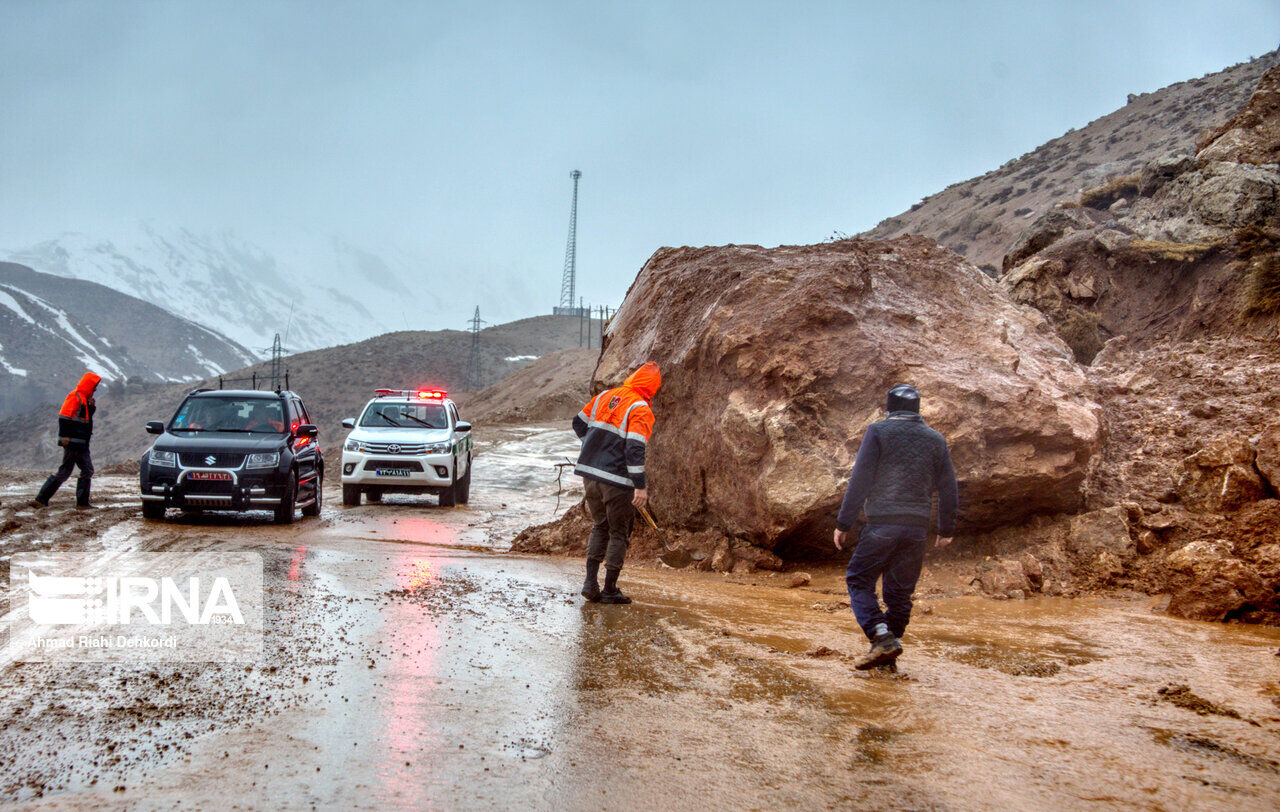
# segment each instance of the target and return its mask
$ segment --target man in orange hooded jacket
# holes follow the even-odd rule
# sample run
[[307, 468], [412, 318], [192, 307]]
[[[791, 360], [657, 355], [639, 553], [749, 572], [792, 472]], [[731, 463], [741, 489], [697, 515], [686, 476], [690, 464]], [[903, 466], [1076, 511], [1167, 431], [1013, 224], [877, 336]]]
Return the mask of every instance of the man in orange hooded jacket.
[[76, 487], [77, 508], [89, 508], [90, 484], [94, 472], [89, 447], [96, 407], [94, 393], [101, 379], [99, 375], [86, 371], [77, 385], [67, 396], [59, 413], [59, 445], [63, 447], [63, 459], [57, 471], [46, 480], [35, 499], [38, 506], [45, 507], [59, 488], [70, 476], [74, 467], [78, 467], [80, 471]]
[[[654, 425], [654, 415], [649, 403], [662, 385], [658, 364], [648, 362], [635, 371], [620, 387], [602, 392], [591, 399], [573, 421], [574, 432], [584, 440], [575, 472], [585, 480], [585, 500], [593, 522], [587, 553], [587, 575], [581, 592], [588, 601], [615, 604], [629, 604], [632, 600], [617, 589], [617, 579], [624, 562], [635, 511], [647, 503], [648, 496], [645, 469], [646, 450]], [[598, 583], [599, 566], [603, 561], [606, 569], [604, 589]]]

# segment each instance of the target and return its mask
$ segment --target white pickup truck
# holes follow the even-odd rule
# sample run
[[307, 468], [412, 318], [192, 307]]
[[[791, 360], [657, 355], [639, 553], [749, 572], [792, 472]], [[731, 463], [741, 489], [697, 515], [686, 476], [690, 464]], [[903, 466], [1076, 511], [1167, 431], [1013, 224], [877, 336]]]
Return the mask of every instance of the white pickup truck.
[[372, 502], [379, 502], [384, 493], [429, 493], [438, 495], [441, 507], [468, 503], [471, 477], [472, 446], [471, 425], [461, 420], [454, 402], [438, 389], [406, 390], [378, 389], [359, 417], [343, 419], [342, 425], [351, 430], [343, 445], [341, 476], [344, 505], [359, 505], [362, 492]]

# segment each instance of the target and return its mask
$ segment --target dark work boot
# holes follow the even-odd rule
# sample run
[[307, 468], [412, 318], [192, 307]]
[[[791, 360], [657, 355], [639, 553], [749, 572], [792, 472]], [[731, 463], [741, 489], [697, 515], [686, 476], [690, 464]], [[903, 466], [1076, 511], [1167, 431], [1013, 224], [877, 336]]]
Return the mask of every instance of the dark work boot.
[[616, 569], [606, 568], [606, 573], [604, 589], [600, 593], [599, 598], [599, 602], [607, 604], [616, 604], [623, 605], [632, 603], [631, 598], [621, 593], [617, 586], [617, 579], [621, 569]]
[[50, 476], [46, 480], [34, 500], [43, 507], [47, 507], [50, 500], [61, 484], [54, 476]]
[[886, 631], [875, 638], [868, 653], [855, 662], [855, 668], [859, 670], [868, 670], [894, 661], [902, 652], [901, 644], [895, 636]]
[[600, 588], [598, 582], [598, 573], [600, 562], [587, 560], [586, 577], [581, 592], [582, 596], [590, 602], [598, 602], [600, 598]]

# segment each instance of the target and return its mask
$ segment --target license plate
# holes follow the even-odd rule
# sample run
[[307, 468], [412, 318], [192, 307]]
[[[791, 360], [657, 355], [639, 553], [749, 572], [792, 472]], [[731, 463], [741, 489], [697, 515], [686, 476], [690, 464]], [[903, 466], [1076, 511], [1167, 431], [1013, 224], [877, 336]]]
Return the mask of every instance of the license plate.
[[407, 469], [380, 468], [375, 471], [376, 476], [397, 477], [408, 477], [411, 472]]
[[211, 471], [196, 471], [188, 473], [186, 478], [191, 480], [214, 481], [228, 481], [232, 480], [232, 476], [229, 472]]

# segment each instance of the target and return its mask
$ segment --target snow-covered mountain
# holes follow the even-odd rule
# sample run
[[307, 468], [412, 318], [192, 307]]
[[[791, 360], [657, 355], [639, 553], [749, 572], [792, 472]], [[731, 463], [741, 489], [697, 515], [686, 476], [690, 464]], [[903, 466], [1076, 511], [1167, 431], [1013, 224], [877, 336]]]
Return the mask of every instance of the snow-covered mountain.
[[[391, 252], [375, 254], [335, 239], [271, 240], [271, 250], [228, 231], [208, 234], [144, 223], [127, 233], [103, 237], [69, 233], [23, 248], [0, 252], [1, 257], [61, 276], [90, 280], [150, 302], [206, 326], [260, 353], [270, 347], [274, 333], [287, 334], [286, 348], [297, 351], [336, 345], [395, 330], [463, 326], [475, 303], [467, 287], [430, 270], [422, 259]], [[512, 291], [511, 301], [519, 301], [519, 291]]]
[[97, 372], [110, 384], [199, 380], [255, 361], [252, 352], [207, 328], [148, 303], [95, 283], [43, 274], [22, 265], [0, 262], [0, 416], [7, 416], [40, 404], [59, 401], [86, 370]]

